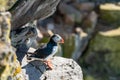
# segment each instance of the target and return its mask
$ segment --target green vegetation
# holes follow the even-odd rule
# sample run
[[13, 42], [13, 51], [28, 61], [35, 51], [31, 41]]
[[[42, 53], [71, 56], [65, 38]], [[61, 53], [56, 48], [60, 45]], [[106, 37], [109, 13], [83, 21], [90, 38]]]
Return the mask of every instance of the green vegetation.
[[[83, 57], [82, 56], [81, 64], [84, 64], [83, 67], [84, 70], [88, 72], [92, 75], [91, 77], [90, 76], [86, 76], [85, 80], [91, 80], [89, 79], [94, 80], [109, 80], [111, 76], [112, 77], [115, 77], [116, 79], [117, 80], [119, 79], [120, 73], [120, 66], [119, 62], [120, 56], [120, 36], [112, 37], [108, 37], [104, 36], [97, 34], [99, 35], [96, 35], [94, 39], [90, 41], [89, 47], [87, 51]], [[94, 75], [94, 77], [96, 77], [99, 79], [93, 79], [93, 78], [91, 79], [91, 78]], [[85, 74], [88, 75], [88, 74], [89, 73]]]
[[65, 38], [65, 42], [62, 46], [63, 50], [63, 57], [65, 57], [70, 58], [74, 50], [75, 46], [75, 36], [69, 36]]
[[[120, 6], [119, 6], [112, 4], [108, 4], [104, 5], [101, 5], [100, 8], [101, 9], [100, 12], [100, 16], [101, 18], [104, 22], [109, 24], [112, 25], [114, 24], [115, 25], [120, 25]], [[111, 24], [111, 23], [112, 23], [113, 24]]]

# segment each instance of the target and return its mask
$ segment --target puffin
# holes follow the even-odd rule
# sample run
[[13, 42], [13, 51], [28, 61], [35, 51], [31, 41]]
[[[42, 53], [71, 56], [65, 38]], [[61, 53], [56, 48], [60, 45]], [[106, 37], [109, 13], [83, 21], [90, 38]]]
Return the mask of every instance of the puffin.
[[35, 53], [33, 53], [28, 57], [32, 59], [33, 58], [42, 59], [44, 63], [48, 66], [48, 68], [52, 70], [53, 67], [50, 59], [53, 57], [58, 50], [58, 44], [60, 43], [64, 43], [64, 39], [59, 35], [57, 34], [53, 34], [50, 39], [48, 43], [44, 44], [41, 48], [40, 46], [36, 51], [33, 52]]

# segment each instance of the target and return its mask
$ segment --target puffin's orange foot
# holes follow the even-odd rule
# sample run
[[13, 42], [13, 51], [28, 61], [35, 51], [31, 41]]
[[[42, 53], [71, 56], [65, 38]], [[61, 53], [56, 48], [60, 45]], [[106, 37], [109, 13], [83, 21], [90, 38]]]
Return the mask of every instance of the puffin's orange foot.
[[53, 67], [51, 60], [47, 60], [43, 62], [49, 67], [50, 71], [51, 69], [52, 71]]

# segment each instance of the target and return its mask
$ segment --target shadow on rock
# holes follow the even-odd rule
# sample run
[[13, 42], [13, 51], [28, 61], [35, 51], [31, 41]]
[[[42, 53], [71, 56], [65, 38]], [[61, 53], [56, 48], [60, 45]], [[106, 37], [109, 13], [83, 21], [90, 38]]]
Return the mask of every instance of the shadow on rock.
[[43, 62], [37, 60], [33, 61], [29, 62], [30, 63], [22, 67], [23, 72], [27, 75], [26, 76], [27, 80], [40, 80], [40, 78], [45, 71], [47, 70], [47, 67]]

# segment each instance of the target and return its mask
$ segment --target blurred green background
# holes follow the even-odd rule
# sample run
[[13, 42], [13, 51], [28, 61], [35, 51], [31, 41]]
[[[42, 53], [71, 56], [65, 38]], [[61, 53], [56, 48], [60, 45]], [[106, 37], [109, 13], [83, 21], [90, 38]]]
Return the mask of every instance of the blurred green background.
[[[40, 23], [40, 27], [39, 27], [42, 33], [44, 32], [43, 29], [45, 29], [45, 30], [50, 28], [54, 33], [57, 33], [63, 36], [65, 40], [65, 44], [61, 45], [62, 51], [62, 52], [60, 55], [62, 54], [63, 57], [72, 58], [76, 60], [81, 67], [82, 67], [84, 80], [120, 80], [120, 33], [120, 5], [118, 1], [117, 3], [111, 2], [107, 2], [103, 0], [103, 2], [95, 1], [88, 0], [87, 2], [84, 1], [80, 2], [80, 0], [64, 0], [59, 4], [56, 12], [50, 17], [44, 20]], [[78, 54], [79, 57], [75, 57], [74, 54]], [[49, 26], [50, 23], [52, 26]]]

